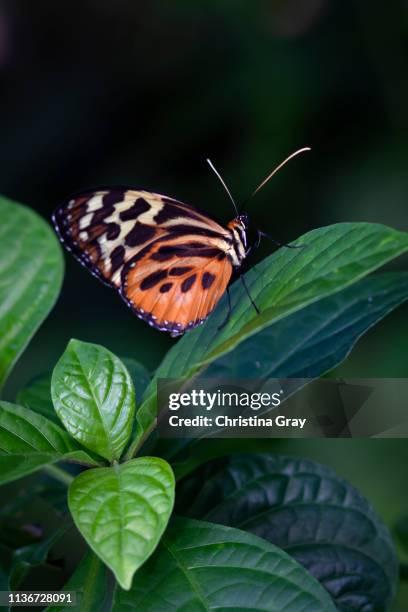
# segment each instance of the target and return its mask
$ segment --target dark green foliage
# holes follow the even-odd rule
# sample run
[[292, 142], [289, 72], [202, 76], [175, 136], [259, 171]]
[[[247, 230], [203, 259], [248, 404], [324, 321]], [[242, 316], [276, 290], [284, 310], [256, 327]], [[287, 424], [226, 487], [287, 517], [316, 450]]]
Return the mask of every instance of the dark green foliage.
[[[202, 328], [192, 331], [172, 347], [151, 379], [146, 368], [133, 358], [122, 360], [101, 345], [71, 339], [51, 375], [47, 372], [19, 390], [17, 404], [0, 400], [0, 483], [5, 484], [34, 473], [25, 490], [0, 508], [1, 585], [19, 587], [29, 580], [33, 568], [50, 565], [50, 553], [61, 535], [58, 529], [42, 540], [21, 542], [22, 532], [9, 520], [31, 500], [51, 505], [64, 526], [69, 525], [65, 495], [61, 499], [61, 486], [68, 486], [68, 508], [89, 550], [64, 587], [79, 590], [79, 610], [141, 610], [148, 612], [212, 609], [245, 609], [295, 612], [388, 610], [395, 597], [398, 569], [395, 549], [387, 528], [363, 496], [331, 470], [310, 460], [255, 454], [226, 457], [220, 462], [208, 462], [204, 446], [199, 457], [203, 465], [180, 482], [177, 489], [177, 513], [195, 518], [173, 518], [166, 529], [174, 504], [175, 482], [172, 466], [161, 456], [141, 456], [144, 443], [151, 444], [155, 428], [156, 382], [159, 377], [187, 378], [198, 373], [214, 376], [318, 377], [344, 360], [362, 334], [408, 298], [408, 281], [406, 272], [369, 273], [408, 250], [408, 235], [380, 225], [359, 223], [333, 225], [310, 232], [296, 241], [306, 247], [298, 250], [280, 249], [246, 275], [252, 295], [262, 310], [259, 316], [251, 308], [240, 283], [231, 287], [233, 310], [229, 323], [220, 331], [218, 327], [226, 312], [224, 299]], [[3, 340], [0, 344], [0, 370], [3, 383], [13, 363], [52, 306], [58, 291], [62, 267], [60, 253], [48, 228], [32, 213], [7, 202], [7, 220], [12, 223], [23, 215], [28, 241], [42, 239], [38, 247], [49, 259], [38, 259], [39, 271], [32, 270], [23, 285], [17, 283], [15, 308], [9, 308], [8, 294], [3, 297]], [[27, 254], [22, 247], [12, 262], [5, 258], [5, 285], [27, 265]], [[184, 441], [162, 452], [157, 444], [155, 453], [172, 459], [177, 473], [188, 474], [194, 464], [178, 465]], [[113, 601], [109, 592], [106, 565], [118, 581]], [[54, 490], [35, 473], [41, 470], [60, 481]], [[20, 299], [30, 296], [32, 307], [21, 319]], [[75, 474], [55, 464], [78, 463]], [[403, 543], [405, 537], [401, 522], [398, 531]], [[141, 347], [134, 357], [144, 356]]]
[[157, 551], [142, 569], [130, 592], [117, 590], [113, 608], [114, 612], [129, 610], [142, 610], [146, 612], [193, 610], [232, 609], [238, 612], [250, 609], [254, 612], [312, 612], [319, 610], [334, 612], [335, 608], [325, 592], [312, 577], [281, 550], [262, 540], [239, 530], [231, 529], [209, 523], [184, 519], [178, 519], [172, 522]]
[[177, 490], [177, 510], [184, 515], [230, 526], [248, 531], [266, 539], [287, 552], [306, 568], [322, 583], [332, 596], [339, 610], [371, 610], [379, 612], [387, 608], [394, 599], [398, 577], [398, 563], [389, 531], [370, 505], [352, 486], [328, 468], [312, 461], [276, 455], [252, 455], [236, 455], [214, 463], [208, 463], [181, 482]]

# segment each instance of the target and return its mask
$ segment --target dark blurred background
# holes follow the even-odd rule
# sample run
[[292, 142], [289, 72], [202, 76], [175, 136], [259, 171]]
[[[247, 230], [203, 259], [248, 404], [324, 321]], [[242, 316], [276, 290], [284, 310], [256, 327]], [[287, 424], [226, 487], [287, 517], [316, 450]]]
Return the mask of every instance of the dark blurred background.
[[[126, 184], [162, 192], [205, 209], [227, 222], [233, 215], [231, 205], [204, 160], [211, 157], [241, 202], [272, 167], [300, 146], [309, 145], [314, 149], [284, 168], [249, 204], [253, 223], [285, 242], [313, 228], [334, 222], [357, 220], [381, 222], [407, 230], [408, 156], [408, 4], [404, 2], [375, 3], [304, 0], [246, 2], [126, 1], [84, 0], [80, 2], [5, 0], [0, 5], [0, 192], [32, 207], [48, 219], [56, 205], [71, 192], [92, 186]], [[131, 354], [153, 369], [172, 340], [136, 320], [113, 292], [100, 285], [68, 257], [66, 279], [59, 304], [21, 364], [29, 369], [15, 372], [18, 378], [50, 367], [70, 336], [102, 342], [120, 354]], [[408, 365], [400, 355], [408, 339], [408, 325], [402, 311], [380, 327], [352, 361], [353, 374], [407, 375]], [[266, 243], [257, 256], [264, 257], [272, 248]], [[370, 343], [378, 341], [382, 349], [375, 351]]]
[[[190, 2], [186, 0], [112, 1], [2, 0], [0, 8], [0, 193], [30, 206], [48, 219], [54, 209], [69, 193], [95, 185], [124, 184], [159, 191], [210, 211], [225, 223], [233, 214], [229, 201], [205, 163], [206, 156], [213, 160], [239, 201], [244, 199], [275, 164], [299, 147], [310, 145], [313, 151], [291, 162], [250, 203], [252, 222], [285, 242], [313, 228], [341, 221], [381, 222], [407, 231], [408, 155], [408, 2], [401, 0], [382, 2], [311, 0]], [[8, 388], [9, 397], [34, 375], [50, 369], [71, 337], [102, 343], [121, 356], [132, 356], [153, 370], [173, 341], [134, 318], [118, 297], [86, 272], [69, 257], [61, 300], [15, 369]], [[408, 507], [400, 492], [407, 475], [395, 467], [407, 465], [408, 445], [401, 441], [287, 443], [290, 452], [304, 452], [334, 466], [363, 490], [390, 523]], [[368, 335], [338, 372], [348, 376], [408, 376], [408, 309], [401, 308]], [[372, 465], [382, 466], [381, 481], [373, 475]], [[264, 257], [272, 249], [265, 244], [257, 256]]]

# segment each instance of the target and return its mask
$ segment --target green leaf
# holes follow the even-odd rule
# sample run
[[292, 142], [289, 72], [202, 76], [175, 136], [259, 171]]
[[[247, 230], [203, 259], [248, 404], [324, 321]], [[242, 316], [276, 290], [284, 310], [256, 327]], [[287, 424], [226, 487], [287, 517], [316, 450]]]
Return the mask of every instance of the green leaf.
[[14, 551], [11, 562], [10, 579], [10, 590], [17, 590], [31, 568], [42, 565], [47, 562], [48, 556], [52, 548], [65, 533], [70, 526], [70, 522], [66, 522], [57, 530], [56, 530], [49, 536], [40, 542], [23, 547]]
[[246, 279], [251, 295], [262, 312], [259, 316], [255, 313], [241, 284], [237, 282], [231, 286], [232, 314], [228, 323], [223, 328], [219, 329], [227, 310], [226, 299], [221, 300], [220, 305], [203, 326], [186, 334], [166, 355], [145, 395], [145, 400], [138, 412], [138, 418], [145, 432], [152, 428], [156, 414], [156, 382], [158, 378], [190, 377], [214, 361], [238, 347], [241, 343], [291, 314], [354, 283], [375, 269], [408, 250], [408, 235], [378, 224], [356, 223], [343, 223], [314, 230], [299, 238], [295, 243], [307, 245], [302, 249], [280, 249], [247, 273]]
[[135, 394], [132, 381], [129, 373], [119, 358], [103, 347], [71, 339], [67, 348], [54, 369], [52, 376], [51, 392], [55, 410], [70, 434], [84, 446], [110, 461], [119, 459], [131, 433], [135, 407]]
[[77, 462], [89, 465], [98, 465], [95, 461], [59, 426], [27, 408], [6, 402], [0, 401], [0, 485], [22, 477], [37, 470], [46, 465], [60, 460]]
[[49, 313], [59, 294], [63, 276], [63, 260], [60, 247], [54, 233], [45, 221], [31, 210], [7, 199], [0, 197], [1, 216], [0, 233], [0, 389], [4, 383], [11, 369], [33, 335]]
[[51, 374], [44, 374], [37, 377], [18, 392], [16, 399], [17, 403], [30, 409], [37, 413], [42, 415], [60, 425], [61, 422], [54, 409], [51, 397]]
[[121, 360], [127, 369], [131, 377], [135, 389], [136, 399], [137, 404], [141, 402], [144, 393], [150, 381], [150, 376], [148, 370], [139, 362], [132, 358], [125, 357], [121, 357]]
[[40, 452], [65, 454], [79, 449], [78, 444], [71, 438], [67, 432], [57, 425], [41, 415], [39, 415], [27, 408], [6, 402], [0, 400], [0, 450], [9, 453], [24, 453], [28, 454]]
[[233, 352], [215, 361], [205, 371], [205, 377], [232, 377], [261, 378], [267, 376], [273, 378], [312, 378], [320, 376], [333, 368], [346, 358], [360, 337], [395, 308], [408, 299], [408, 272], [396, 272], [374, 275], [362, 280], [343, 290], [306, 307], [272, 325], [259, 334], [245, 341]]
[[386, 610], [394, 598], [398, 579], [398, 566], [395, 549], [387, 527], [366, 500], [348, 483], [328, 468], [312, 461], [276, 455], [250, 454], [233, 456], [223, 461], [208, 463], [183, 481], [177, 491], [178, 504], [185, 515], [239, 528], [254, 533], [285, 550], [310, 571], [323, 585], [332, 596], [339, 610]]
[[59, 605], [47, 607], [45, 612], [91, 612], [104, 610], [107, 603], [108, 596], [107, 579], [107, 571], [105, 566], [94, 553], [88, 552], [84, 557], [73, 574], [63, 588], [62, 591], [72, 591], [76, 592], [77, 602], [75, 606], [69, 606]]
[[220, 610], [263, 612], [315, 612], [319, 610], [334, 612], [335, 608], [327, 594], [313, 577], [285, 553], [266, 541], [242, 531], [199, 521], [184, 519], [174, 520], [162, 540], [155, 555], [140, 569], [130, 591], [117, 590], [112, 612], [127, 612], [131, 610], [147, 612], [170, 612]]
[[[360, 337], [387, 314], [408, 298], [408, 272], [396, 272], [370, 276], [281, 320], [240, 344], [234, 351], [210, 364], [203, 374], [203, 378], [252, 378], [262, 380], [266, 378], [316, 378], [333, 368], [346, 358]], [[166, 458], [175, 458], [180, 451], [190, 446], [190, 457], [179, 464], [175, 469], [176, 477], [181, 473], [186, 473], [197, 464], [198, 456], [197, 449], [200, 442], [200, 432], [198, 427], [195, 440], [173, 440], [167, 445], [161, 441], [154, 451]]]
[[142, 457], [113, 467], [87, 470], [75, 478], [69, 489], [68, 500], [69, 507], [78, 528], [91, 548], [113, 571], [117, 580], [124, 589], [129, 589], [135, 572], [154, 551], [166, 526], [172, 510], [174, 501], [174, 475], [169, 465], [162, 459], [155, 457]]
[[[39, 376], [31, 381], [19, 391], [16, 400], [18, 404], [25, 406], [59, 424], [61, 422], [54, 409], [51, 397], [51, 374], [46, 373]], [[132, 358], [125, 357], [120, 359], [127, 369], [132, 379], [135, 390], [136, 398], [136, 402], [141, 402], [143, 394], [150, 381], [150, 376], [148, 370], [139, 362]]]

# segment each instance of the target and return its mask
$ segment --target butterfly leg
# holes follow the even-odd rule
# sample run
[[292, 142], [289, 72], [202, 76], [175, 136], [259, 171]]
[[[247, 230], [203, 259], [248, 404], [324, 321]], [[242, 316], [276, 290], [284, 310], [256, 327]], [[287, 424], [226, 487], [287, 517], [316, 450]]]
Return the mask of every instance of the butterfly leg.
[[[257, 230], [257, 236], [255, 242], [250, 246], [249, 247], [246, 252], [246, 258], [248, 258], [250, 254], [260, 246], [261, 238], [261, 234], [259, 230]], [[255, 265], [253, 265], [252, 268], [254, 271], [258, 271]]]
[[231, 303], [231, 299], [230, 294], [229, 287], [226, 288], [228, 303], [228, 310], [227, 315], [223, 322], [219, 325], [218, 330], [222, 329], [228, 322], [230, 318], [232, 310]]
[[258, 307], [252, 298], [245, 280], [244, 274], [241, 274], [240, 277], [241, 281], [246, 292], [249, 298], [251, 303], [258, 315], [260, 314], [260, 311]]

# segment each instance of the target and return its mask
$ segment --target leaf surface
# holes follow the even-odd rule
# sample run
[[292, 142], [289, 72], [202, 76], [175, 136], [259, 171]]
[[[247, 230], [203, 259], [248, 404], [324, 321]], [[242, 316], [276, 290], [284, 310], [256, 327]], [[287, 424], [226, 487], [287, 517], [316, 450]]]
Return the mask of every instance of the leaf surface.
[[94, 552], [112, 569], [119, 584], [125, 589], [129, 589], [135, 572], [154, 551], [166, 526], [174, 504], [174, 475], [169, 465], [162, 459], [155, 457], [142, 457], [113, 467], [87, 470], [74, 479], [69, 490], [68, 503], [76, 525]]
[[51, 397], [51, 374], [44, 374], [35, 378], [19, 391], [17, 395], [17, 403], [30, 409], [37, 413], [42, 415], [60, 425], [61, 422], [54, 409]]
[[64, 429], [42, 416], [24, 407], [6, 402], [0, 401], [0, 485], [22, 477], [37, 470], [46, 465], [60, 460], [77, 462], [89, 465], [97, 465], [94, 459], [87, 454], [69, 435]]
[[129, 372], [135, 388], [136, 400], [138, 405], [141, 401], [144, 393], [150, 381], [150, 376], [148, 370], [138, 361], [132, 358], [126, 357], [120, 357], [123, 363]]
[[106, 609], [108, 595], [107, 580], [107, 569], [99, 558], [90, 550], [84, 557], [62, 590], [76, 592], [77, 602], [75, 606], [69, 605], [70, 606], [59, 605], [51, 606], [46, 609], [46, 612], [94, 612]]
[[329, 371], [343, 361], [361, 336], [394, 309], [408, 299], [408, 272], [392, 272], [372, 275], [285, 318], [242, 343], [238, 349], [212, 363], [205, 371], [205, 376], [209, 378], [214, 377], [261, 378], [267, 376], [273, 378], [315, 378]]
[[149, 612], [196, 612], [215, 610], [222, 612], [229, 610], [259, 612], [315, 612], [322, 610], [326, 612], [335, 612], [335, 608], [326, 592], [312, 576], [284, 552], [264, 540], [242, 531], [204, 522], [185, 519], [178, 519], [173, 521], [152, 558], [139, 570], [130, 591], [117, 590], [112, 612], [138, 611]]
[[70, 521], [65, 521], [60, 527], [43, 540], [20, 548], [13, 551], [11, 560], [10, 579], [10, 590], [17, 590], [30, 570], [35, 567], [40, 566], [46, 563], [50, 552], [53, 547], [66, 532], [70, 525]]
[[408, 250], [408, 235], [379, 224], [357, 223], [343, 223], [313, 230], [295, 241], [306, 246], [302, 249], [280, 249], [249, 271], [245, 277], [252, 297], [260, 308], [261, 314], [257, 315], [251, 306], [242, 285], [238, 281], [231, 286], [232, 314], [228, 323], [220, 329], [227, 309], [226, 298], [222, 299], [220, 304], [204, 325], [186, 334], [165, 356], [145, 394], [145, 400], [138, 412], [138, 418], [145, 432], [152, 427], [156, 414], [156, 383], [158, 378], [188, 378], [201, 371], [212, 362], [229, 353], [247, 339], [259, 333], [293, 313], [349, 286], [392, 259]]
[[51, 310], [59, 294], [63, 276], [63, 259], [61, 249], [53, 231], [44, 220], [31, 210], [4, 197], [0, 197], [1, 222], [0, 227], [0, 388], [2, 387], [12, 367], [38, 328]]
[[[266, 328], [261, 332], [240, 344], [236, 349], [210, 364], [201, 376], [208, 379], [249, 378], [258, 379], [261, 383], [267, 378], [300, 378], [306, 385], [306, 379], [317, 378], [332, 369], [343, 361], [363, 334], [408, 298], [408, 272], [392, 272], [383, 274], [376, 274], [361, 280], [347, 288], [310, 305]], [[167, 458], [175, 458], [180, 451], [190, 445], [189, 459], [174, 466], [176, 475], [185, 474], [198, 462], [197, 446], [200, 442], [200, 431], [197, 427], [197, 434], [195, 440], [177, 439], [168, 444], [160, 442], [155, 452]], [[207, 432], [203, 428], [202, 435]]]
[[363, 496], [347, 482], [328, 468], [310, 460], [265, 454], [234, 455], [222, 461], [208, 463], [182, 482], [177, 492], [179, 510], [190, 516], [243, 529], [266, 539], [287, 552], [310, 571], [323, 585], [334, 599], [338, 610], [386, 610], [394, 598], [398, 581], [398, 566], [395, 549], [388, 528]]
[[119, 358], [102, 346], [71, 340], [62, 356], [55, 367], [52, 375], [51, 392], [55, 410], [69, 433], [84, 446], [110, 461], [119, 459], [131, 433], [135, 407], [135, 392], [129, 372]]

